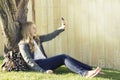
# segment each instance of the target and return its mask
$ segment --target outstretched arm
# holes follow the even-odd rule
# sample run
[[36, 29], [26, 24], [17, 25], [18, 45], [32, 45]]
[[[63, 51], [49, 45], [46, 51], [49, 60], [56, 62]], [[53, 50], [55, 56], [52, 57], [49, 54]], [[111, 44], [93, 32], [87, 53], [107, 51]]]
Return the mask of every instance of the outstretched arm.
[[42, 35], [40, 36], [40, 40], [41, 42], [45, 42], [53, 39], [57, 36], [62, 32], [65, 30], [65, 25], [64, 18], [62, 18], [61, 22], [62, 20], [61, 27], [58, 28], [58, 29], [53, 32], [46, 35]]

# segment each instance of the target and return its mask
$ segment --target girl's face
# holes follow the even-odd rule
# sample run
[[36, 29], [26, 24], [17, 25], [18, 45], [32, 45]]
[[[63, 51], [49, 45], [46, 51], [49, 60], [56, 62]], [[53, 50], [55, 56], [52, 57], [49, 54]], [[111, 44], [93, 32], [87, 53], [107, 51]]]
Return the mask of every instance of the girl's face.
[[33, 37], [37, 35], [37, 31], [35, 23], [34, 25], [33, 23], [30, 27], [30, 35]]

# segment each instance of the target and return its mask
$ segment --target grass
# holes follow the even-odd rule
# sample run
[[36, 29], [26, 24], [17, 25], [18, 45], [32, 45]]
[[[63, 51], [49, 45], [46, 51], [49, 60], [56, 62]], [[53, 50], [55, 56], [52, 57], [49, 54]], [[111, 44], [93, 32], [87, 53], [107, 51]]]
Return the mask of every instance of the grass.
[[[48, 74], [36, 72], [21, 72], [23, 71], [15, 72], [2, 72], [0, 68], [0, 80], [120, 80], [120, 71], [107, 69], [103, 69], [103, 72], [106, 74], [102, 75], [99, 75], [92, 79], [88, 79], [84, 78], [77, 74], [73, 73], [69, 70], [63, 66], [54, 71], [54, 74]], [[0, 58], [0, 64], [2, 64], [2, 62], [3, 58]]]

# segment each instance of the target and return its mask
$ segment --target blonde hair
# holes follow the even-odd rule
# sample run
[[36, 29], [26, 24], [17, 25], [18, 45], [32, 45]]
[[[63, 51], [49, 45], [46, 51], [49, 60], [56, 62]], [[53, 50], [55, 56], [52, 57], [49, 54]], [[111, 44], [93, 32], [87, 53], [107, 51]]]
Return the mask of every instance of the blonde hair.
[[[35, 50], [34, 43], [31, 38], [30, 31], [31, 26], [35, 23], [32, 22], [28, 22], [24, 23], [21, 29], [22, 40], [24, 40], [24, 41], [28, 39], [29, 39], [29, 42], [28, 42], [31, 52], [35, 52], [33, 51]], [[36, 41], [40, 41], [38, 37], [39, 36], [34, 36], [33, 38], [38, 40]]]
[[33, 24], [35, 23], [32, 22], [27, 22], [23, 24], [21, 29], [22, 39], [25, 40], [31, 37], [29, 32], [30, 28], [32, 25]]

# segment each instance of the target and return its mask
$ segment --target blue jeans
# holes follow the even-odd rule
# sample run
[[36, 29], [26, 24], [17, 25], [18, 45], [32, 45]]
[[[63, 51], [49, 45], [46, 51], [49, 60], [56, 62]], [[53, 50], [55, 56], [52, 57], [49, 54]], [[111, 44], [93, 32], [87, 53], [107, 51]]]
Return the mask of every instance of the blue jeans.
[[39, 66], [45, 70], [54, 70], [61, 66], [62, 65], [64, 65], [73, 72], [77, 73], [83, 76], [85, 76], [87, 72], [87, 71], [92, 70], [92, 67], [85, 64], [79, 61], [78, 61], [67, 55], [61, 54], [63, 55], [59, 55], [49, 58], [45, 59], [35, 60], [35, 61]]

